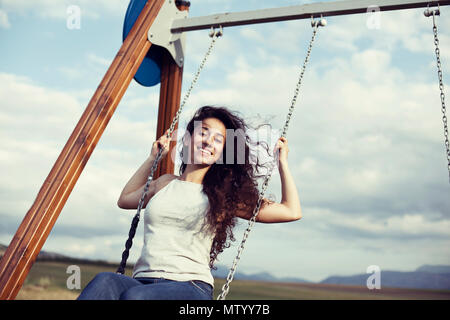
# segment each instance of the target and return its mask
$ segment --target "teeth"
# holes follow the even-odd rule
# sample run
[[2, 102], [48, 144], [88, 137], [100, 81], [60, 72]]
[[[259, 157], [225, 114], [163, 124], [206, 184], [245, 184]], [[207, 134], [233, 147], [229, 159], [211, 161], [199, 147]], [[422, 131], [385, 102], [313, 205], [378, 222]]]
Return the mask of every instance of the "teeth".
[[199, 150], [201, 150], [203, 152], [209, 154], [207, 155], [212, 155], [212, 153], [202, 148], [199, 148]]

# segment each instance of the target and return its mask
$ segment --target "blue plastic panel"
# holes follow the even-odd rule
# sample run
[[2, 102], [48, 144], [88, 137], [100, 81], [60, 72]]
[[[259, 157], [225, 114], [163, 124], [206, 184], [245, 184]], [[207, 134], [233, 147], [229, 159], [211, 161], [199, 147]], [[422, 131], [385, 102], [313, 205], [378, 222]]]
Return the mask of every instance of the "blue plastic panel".
[[[152, 44], [146, 56], [140, 66], [134, 77], [137, 82], [142, 85], [148, 87], [156, 85], [160, 83], [161, 71], [161, 63], [162, 51], [164, 48]], [[125, 17], [123, 29], [123, 42], [127, 36], [145, 5], [147, 0], [137, 0], [131, 0], [128, 7]], [[148, 0], [149, 2], [154, 0]]]

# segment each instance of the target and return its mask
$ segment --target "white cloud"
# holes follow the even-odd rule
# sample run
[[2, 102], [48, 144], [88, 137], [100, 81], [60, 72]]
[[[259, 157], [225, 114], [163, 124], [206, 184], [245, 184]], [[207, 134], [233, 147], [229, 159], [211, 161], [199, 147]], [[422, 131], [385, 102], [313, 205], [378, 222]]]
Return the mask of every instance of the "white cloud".
[[9, 29], [11, 26], [7, 13], [3, 10], [0, 9], [0, 28], [2, 28]]
[[68, 255], [77, 257], [78, 256], [85, 256], [89, 255], [89, 256], [96, 251], [95, 247], [96, 246], [92, 244], [82, 245], [82, 246], [76, 243], [72, 243], [67, 246], [66, 251]]
[[103, 67], [108, 67], [111, 65], [112, 61], [111, 59], [107, 59], [99, 56], [93, 53], [89, 53], [88, 55], [87, 53], [87, 59], [90, 61]]
[[240, 33], [243, 38], [246, 38], [250, 40], [263, 43], [265, 40], [264, 36], [259, 32], [249, 27], [241, 29]]
[[309, 215], [306, 219], [311, 220], [313, 225], [317, 226], [326, 220], [326, 227], [322, 226], [319, 228], [325, 228], [329, 230], [336, 228], [342, 228], [348, 232], [351, 237], [367, 237], [404, 239], [410, 237], [421, 237], [425, 239], [431, 237], [447, 237], [450, 229], [450, 219], [433, 220], [432, 218], [436, 214], [432, 212], [421, 212], [423, 213], [407, 212], [400, 215], [386, 217], [382, 217], [375, 215], [365, 215], [355, 216], [331, 210], [325, 210], [322, 208], [308, 208]]
[[2, 108], [2, 116], [8, 119], [2, 124], [2, 131], [15, 125], [20, 129], [18, 138], [35, 134], [28, 128], [36, 128], [40, 135], [45, 134], [51, 137], [54, 129], [61, 129], [67, 126], [68, 122], [73, 123], [73, 118], [80, 114], [80, 105], [74, 98], [67, 94], [54, 90], [50, 90], [38, 85], [28, 78], [11, 74], [4, 73], [0, 73], [0, 81], [2, 84], [0, 88], [0, 95], [3, 101]]
[[91, 19], [98, 19], [106, 13], [116, 15], [124, 15], [125, 12], [128, 5], [128, 1], [118, 0], [98, 0], [94, 1], [82, 0], [36, 0], [32, 1], [24, 0], [2, 0], [2, 7], [4, 11], [14, 13], [21, 15], [36, 15], [42, 18], [59, 19], [67, 19], [68, 16], [67, 11], [68, 6], [77, 5], [81, 10], [81, 18], [85, 17]]
[[64, 77], [70, 80], [74, 80], [81, 79], [83, 76], [83, 70], [79, 68], [76, 68], [64, 66], [63, 67], [59, 67], [58, 70]]
[[75, 65], [57, 67], [57, 71], [62, 74], [64, 78], [70, 81], [78, 80], [82, 80], [88, 78], [92, 78], [92, 74], [97, 74], [99, 79], [101, 79], [101, 76], [106, 73], [111, 64], [113, 59], [104, 58], [92, 52], [84, 54], [84, 58], [79, 63], [75, 63]]

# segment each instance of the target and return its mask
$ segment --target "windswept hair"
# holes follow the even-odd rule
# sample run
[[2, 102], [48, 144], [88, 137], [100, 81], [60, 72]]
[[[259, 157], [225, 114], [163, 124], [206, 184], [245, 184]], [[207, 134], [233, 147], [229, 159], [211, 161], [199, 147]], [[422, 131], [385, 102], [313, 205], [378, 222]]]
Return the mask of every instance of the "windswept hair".
[[[189, 122], [186, 129], [192, 137], [194, 129], [194, 122], [210, 118], [215, 118], [221, 121], [227, 129], [233, 129], [236, 134], [231, 137], [226, 136], [222, 157], [223, 161], [212, 164], [203, 179], [203, 191], [209, 198], [209, 207], [205, 217], [205, 224], [210, 232], [215, 234], [210, 254], [210, 268], [216, 269], [214, 263], [220, 253], [226, 248], [230, 247], [230, 241], [235, 241], [233, 230], [237, 221], [236, 212], [241, 210], [251, 217], [259, 199], [258, 179], [266, 174], [261, 174], [263, 168], [267, 168], [266, 163], [260, 163], [258, 157], [251, 153], [251, 146], [257, 147], [261, 145], [270, 155], [267, 143], [263, 141], [252, 141], [248, 134], [248, 129], [257, 129], [265, 124], [261, 125], [256, 128], [251, 128], [238, 113], [231, 111], [224, 107], [204, 106], [197, 110], [194, 116]], [[178, 173], [182, 175], [187, 165], [183, 156], [189, 153], [185, 145], [183, 136], [183, 148], [180, 153], [182, 161]], [[233, 138], [233, 148], [227, 148], [228, 138]], [[231, 157], [225, 153], [233, 151], [233, 161], [227, 161]], [[244, 145], [245, 155], [240, 149]], [[266, 204], [262, 203], [262, 207]]]

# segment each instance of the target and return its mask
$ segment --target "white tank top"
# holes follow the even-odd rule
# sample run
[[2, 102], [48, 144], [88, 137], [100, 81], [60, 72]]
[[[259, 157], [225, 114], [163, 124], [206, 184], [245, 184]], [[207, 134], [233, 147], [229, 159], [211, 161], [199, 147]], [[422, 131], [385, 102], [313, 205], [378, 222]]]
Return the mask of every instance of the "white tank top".
[[210, 253], [214, 235], [207, 232], [206, 226], [202, 229], [206, 212], [209, 205], [208, 196], [202, 192], [203, 185], [174, 178], [148, 201], [144, 214], [144, 243], [140, 257], [136, 263], [133, 272], [133, 277], [160, 277], [178, 281], [201, 280], [214, 286], [214, 280], [209, 267]]

